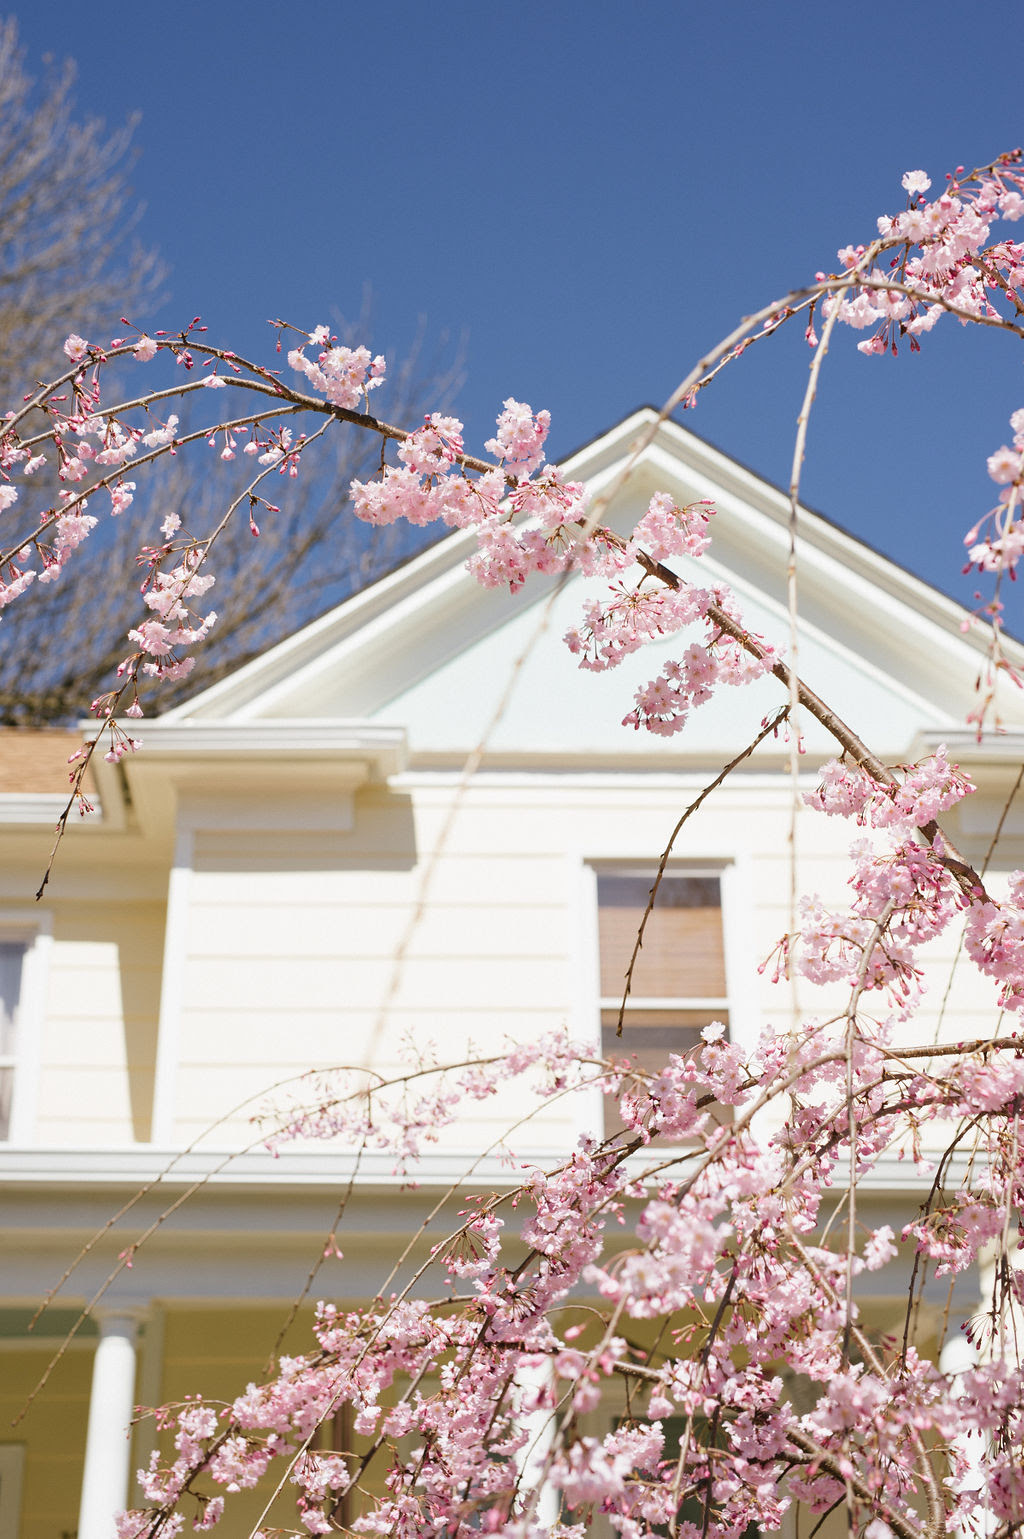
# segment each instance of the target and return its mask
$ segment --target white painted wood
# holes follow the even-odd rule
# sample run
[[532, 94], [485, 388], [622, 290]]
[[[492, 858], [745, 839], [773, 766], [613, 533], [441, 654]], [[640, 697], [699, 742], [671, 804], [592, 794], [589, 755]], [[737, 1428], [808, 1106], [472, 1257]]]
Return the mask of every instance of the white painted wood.
[[78, 1539], [112, 1539], [116, 1514], [128, 1505], [130, 1458], [130, 1425], [133, 1413], [136, 1367], [137, 1315], [129, 1312], [119, 1313], [97, 1311], [100, 1336], [94, 1357], [78, 1535]]
[[169, 878], [158, 1040], [152, 1114], [152, 1142], [165, 1147], [172, 1142], [178, 1070], [181, 998], [188, 919], [189, 890], [192, 877], [194, 834], [192, 829], [184, 827], [177, 831], [173, 864]]
[[24, 944], [15, 1046], [14, 1083], [10, 1125], [10, 1141], [15, 1144], [28, 1144], [34, 1140], [37, 1120], [43, 1031], [46, 1014], [46, 997], [52, 941], [52, 917], [49, 913], [19, 909], [0, 909], [0, 938]]

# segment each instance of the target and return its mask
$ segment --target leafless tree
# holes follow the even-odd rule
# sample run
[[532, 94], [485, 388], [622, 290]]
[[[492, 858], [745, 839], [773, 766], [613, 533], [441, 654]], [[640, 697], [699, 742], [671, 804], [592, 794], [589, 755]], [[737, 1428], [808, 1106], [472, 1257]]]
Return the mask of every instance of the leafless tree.
[[[70, 330], [103, 339], [120, 330], [121, 315], [143, 315], [162, 277], [159, 259], [133, 241], [139, 213], [128, 182], [134, 121], [110, 134], [100, 120], [75, 118], [73, 64], [65, 63], [38, 87], [27, 73], [14, 19], [0, 19], [0, 381], [5, 405], [18, 401], [40, 378], [53, 376], [66, 363], [60, 345]], [[281, 486], [281, 514], [261, 521], [261, 538], [253, 541], [245, 518], [217, 545], [217, 610], [231, 618], [211, 635], [194, 675], [177, 690], [162, 687], [157, 710], [210, 683], [411, 553], [426, 538], [419, 532], [364, 529], [341, 515], [350, 479], [373, 474], [377, 452], [343, 428], [312, 464], [305, 454], [301, 479]], [[69, 720], [86, 712], [91, 698], [111, 686], [113, 669], [129, 647], [125, 633], [144, 616], [133, 565], [140, 546], [157, 540], [160, 519], [174, 509], [187, 527], [199, 529], [216, 520], [205, 516], [224, 506], [225, 478], [183, 455], [162, 478], [150, 479], [129, 513], [96, 533], [76, 559], [78, 580], [39, 591], [34, 605], [0, 624], [0, 725], [32, 725]], [[388, 401], [391, 420], [414, 424], [428, 402], [435, 409], [450, 399], [460, 380], [459, 348], [450, 363], [427, 358], [421, 342], [403, 369], [389, 375]], [[58, 662], [49, 640], [55, 635], [76, 637], [74, 667]], [[88, 565], [124, 573], [122, 584], [89, 580]], [[119, 613], [85, 595], [123, 592]], [[59, 488], [40, 479], [36, 491], [52, 502]], [[367, 342], [365, 313], [358, 340]]]
[[[267, 487], [281, 512], [260, 517], [260, 537], [254, 540], [244, 509], [218, 542], [212, 566], [217, 581], [208, 604], [224, 616], [204, 643], [194, 674], [177, 686], [162, 684], [146, 704], [148, 710], [163, 710], [210, 684], [429, 543], [435, 532], [402, 525], [369, 528], [348, 517], [345, 508], [351, 478], [370, 479], [379, 468], [380, 448], [364, 434], [340, 424], [329, 439], [305, 452], [300, 477]], [[201, 446], [166, 463], [162, 473], [148, 475], [129, 512], [99, 528], [74, 558], [75, 571], [48, 588], [36, 588], [33, 604], [10, 609], [0, 625], [0, 725], [35, 725], [73, 720], [86, 714], [91, 698], [113, 686], [115, 666], [133, 647], [126, 632], [148, 615], [140, 599], [135, 563], [141, 545], [160, 542], [159, 525], [166, 512], [177, 511], [187, 529], [201, 531], [215, 526], [232, 494], [233, 478], [241, 484], [251, 476], [252, 462], [223, 467], [215, 450]], [[419, 346], [388, 379], [389, 418], [412, 426], [422, 418], [424, 401], [441, 406], [457, 389], [461, 374], [459, 349], [449, 363], [427, 358]], [[74, 665], [68, 665], [69, 648], [52, 649], [50, 637], [76, 637]], [[108, 595], [123, 594], [117, 614]]]
[[74, 103], [75, 66], [70, 61], [51, 71], [39, 86], [26, 71], [15, 18], [0, 19], [0, 378], [7, 399], [15, 388], [27, 389], [47, 359], [53, 360], [55, 340], [82, 326], [110, 328], [126, 305], [150, 298], [161, 276], [159, 259], [133, 240], [141, 209], [129, 188], [133, 119], [111, 133], [99, 118], [77, 118]]

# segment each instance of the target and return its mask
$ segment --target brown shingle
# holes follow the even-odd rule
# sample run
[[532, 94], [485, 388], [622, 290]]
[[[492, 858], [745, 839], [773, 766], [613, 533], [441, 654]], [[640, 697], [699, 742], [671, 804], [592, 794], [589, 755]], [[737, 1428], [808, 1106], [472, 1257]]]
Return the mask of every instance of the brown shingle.
[[62, 729], [28, 730], [9, 728], [0, 730], [0, 793], [60, 793], [69, 791], [69, 775], [68, 758], [81, 743], [80, 734]]

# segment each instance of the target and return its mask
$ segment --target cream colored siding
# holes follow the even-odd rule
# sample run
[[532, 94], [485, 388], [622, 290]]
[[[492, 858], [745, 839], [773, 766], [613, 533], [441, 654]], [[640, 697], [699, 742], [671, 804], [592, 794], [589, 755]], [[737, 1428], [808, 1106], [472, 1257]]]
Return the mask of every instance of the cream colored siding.
[[164, 907], [160, 903], [140, 901], [129, 903], [96, 902], [90, 905], [56, 904], [42, 1042], [36, 1141], [44, 1144], [89, 1146], [125, 1143], [149, 1139], [164, 929]]
[[[452, 776], [409, 774], [397, 795], [373, 790], [358, 796], [352, 834], [196, 833], [183, 945], [175, 1095], [175, 1141], [189, 1140], [248, 1097], [258, 1105], [268, 1088], [313, 1066], [364, 1065], [388, 1076], [408, 1066], [409, 1039], [444, 1062], [473, 1047], [486, 1053], [562, 1026], [592, 1041], [597, 1040], [596, 910], [580, 882], [590, 862], [651, 861], [702, 782], [699, 777], [483, 776], [463, 795], [451, 821]], [[683, 869], [709, 862], [726, 872], [740, 860], [744, 870], [743, 925], [729, 915], [729, 882], [723, 886], [730, 974], [755, 981], [731, 1004], [734, 1036], [752, 1044], [764, 1019], [785, 1025], [791, 996], [755, 972], [786, 928], [788, 794], [761, 775], [745, 784], [740, 776], [692, 820], [675, 854]], [[825, 842], [802, 859], [811, 884], [844, 901], [846, 827], [821, 823]], [[478, 1151], [501, 1133], [498, 1105], [493, 1102], [467, 1112], [443, 1141]], [[593, 1113], [566, 1104], [550, 1110], [530, 1131], [538, 1147], [567, 1146]], [[257, 1132], [241, 1118], [210, 1136], [231, 1146], [250, 1141]], [[527, 1107], [522, 1093], [502, 1098], [509, 1122]], [[424, 869], [440, 841], [441, 847], [423, 893]]]

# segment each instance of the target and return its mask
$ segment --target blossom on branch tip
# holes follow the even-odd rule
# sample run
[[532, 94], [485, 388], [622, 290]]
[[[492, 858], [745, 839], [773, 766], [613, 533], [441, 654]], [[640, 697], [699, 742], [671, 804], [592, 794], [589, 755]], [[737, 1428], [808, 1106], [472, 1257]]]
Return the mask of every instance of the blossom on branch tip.
[[518, 477], [531, 475], [543, 462], [543, 446], [550, 427], [551, 415], [546, 409], [534, 414], [529, 406], [510, 397], [503, 402], [503, 410], [497, 420], [497, 435], [485, 443], [485, 449], [497, 459], [507, 472]]
[[320, 353], [317, 363], [307, 359], [302, 348], [292, 349], [288, 354], [289, 365], [295, 370], [305, 375], [313, 387], [323, 393], [328, 401], [343, 409], [356, 409], [368, 392], [382, 384], [386, 366], [383, 356], [373, 357], [363, 345], [354, 349], [341, 346], [333, 346]]

